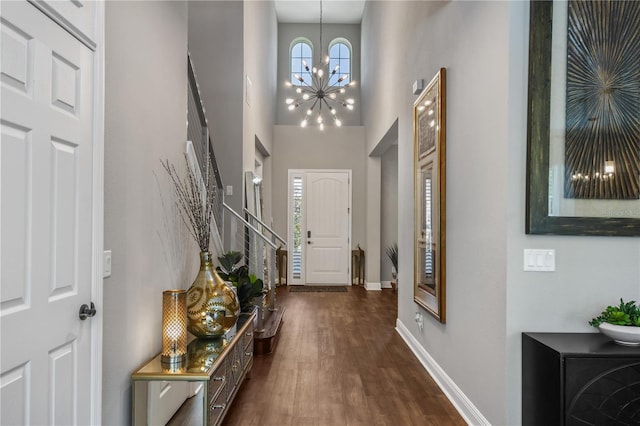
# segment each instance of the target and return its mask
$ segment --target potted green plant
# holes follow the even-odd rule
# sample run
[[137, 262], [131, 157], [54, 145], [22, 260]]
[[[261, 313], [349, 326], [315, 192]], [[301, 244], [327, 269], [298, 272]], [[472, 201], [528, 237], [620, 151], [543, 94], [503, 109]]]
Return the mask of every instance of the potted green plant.
[[237, 289], [237, 293], [241, 311], [246, 311], [251, 310], [254, 305], [254, 298], [263, 295], [264, 284], [263, 281], [253, 274], [250, 274], [247, 265], [240, 265], [243, 258], [242, 254], [236, 251], [230, 251], [219, 257], [220, 266], [217, 267], [216, 270], [222, 279], [231, 282], [233, 286]]
[[635, 301], [624, 302], [621, 298], [619, 306], [607, 306], [605, 310], [598, 316], [589, 321], [590, 325], [599, 329], [600, 332], [610, 337], [618, 344], [630, 346], [636, 346], [640, 345], [640, 306], [636, 305]]
[[398, 258], [398, 246], [396, 242], [394, 244], [385, 248], [385, 252], [391, 261], [393, 266], [392, 273], [395, 283], [392, 281], [392, 286], [394, 290], [397, 285]]

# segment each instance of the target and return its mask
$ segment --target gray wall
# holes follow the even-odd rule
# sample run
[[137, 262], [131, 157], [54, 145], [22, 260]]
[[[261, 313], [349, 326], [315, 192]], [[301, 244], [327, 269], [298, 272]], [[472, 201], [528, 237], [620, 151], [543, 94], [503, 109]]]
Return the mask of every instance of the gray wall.
[[[471, 401], [492, 424], [517, 424], [521, 423], [520, 338], [521, 331], [593, 331], [586, 323], [605, 306], [621, 298], [637, 300], [640, 295], [640, 244], [637, 238], [534, 236], [524, 235], [528, 22], [528, 2], [412, 2], [368, 1], [362, 26], [363, 114], [368, 151], [373, 148], [398, 118], [398, 225], [400, 253], [413, 251], [412, 105], [417, 96], [411, 94], [411, 83], [419, 78], [429, 81], [441, 66], [447, 69], [447, 325], [441, 325], [426, 314], [424, 332], [420, 332], [412, 318], [419, 308], [413, 301], [412, 278], [413, 261], [411, 256], [400, 256], [399, 319]], [[523, 248], [556, 248], [556, 273], [522, 273]]]
[[105, 248], [113, 250], [112, 276], [104, 280], [103, 401], [103, 425], [127, 425], [130, 420], [130, 374], [161, 349], [161, 299], [163, 290], [173, 288], [187, 288], [197, 270], [197, 250], [172, 209], [173, 191], [159, 160], [166, 158], [181, 167], [186, 136], [187, 28], [187, 4], [182, 2], [123, 2], [106, 2], [105, 115], [105, 209], [104, 226]]
[[[285, 83], [290, 80], [290, 72], [289, 51], [292, 41], [299, 37], [305, 37], [312, 42], [314, 56], [313, 65], [317, 64], [320, 57], [318, 49], [320, 42], [320, 25], [308, 24], [278, 24], [278, 64], [277, 85], [278, 89], [277, 104], [277, 124], [284, 125], [299, 125], [304, 115], [304, 111], [290, 112], [284, 100], [295, 95], [295, 91], [291, 88], [286, 87]], [[341, 37], [349, 40], [352, 46], [352, 70], [351, 77], [356, 83], [353, 87], [349, 88], [347, 94], [355, 100], [355, 107], [353, 111], [348, 111], [337, 107], [338, 115], [345, 126], [361, 125], [360, 81], [361, 77], [360, 66], [360, 25], [354, 24], [323, 24], [323, 33], [322, 37], [323, 47], [323, 56], [327, 56], [329, 44], [336, 38]]]
[[398, 144], [390, 146], [381, 157], [381, 194], [380, 199], [381, 205], [380, 228], [381, 226], [380, 239], [381, 252], [380, 257], [380, 280], [389, 282], [392, 278], [392, 264], [384, 250], [398, 241]]
[[[257, 136], [266, 152], [269, 164], [272, 145], [272, 127], [275, 121], [277, 26], [274, 4], [270, 1], [219, 1], [209, 2], [191, 1], [189, 5], [189, 48], [198, 78], [217, 160], [225, 186], [233, 185], [233, 196], [225, 196], [225, 202], [240, 213], [244, 206], [244, 171], [253, 170]], [[270, 197], [270, 177], [267, 173], [265, 177], [264, 191], [268, 202]], [[270, 217], [270, 203], [266, 203], [265, 217]], [[268, 163], [264, 169], [269, 173], [270, 168]]]
[[272, 1], [244, 1], [244, 63], [245, 77], [249, 78], [251, 82], [250, 86], [245, 82], [245, 92], [243, 132], [243, 171], [253, 171], [256, 158], [256, 150], [262, 156], [263, 170], [263, 181], [262, 185], [263, 201], [263, 221], [268, 224], [272, 216], [271, 191], [271, 158], [273, 142], [273, 127], [276, 115], [276, 89], [278, 28], [274, 5]]
[[328, 127], [322, 132], [314, 128], [303, 129], [298, 126], [284, 126], [276, 125], [274, 129], [273, 175], [273, 206], [274, 230], [286, 239], [287, 233], [287, 207], [288, 169], [352, 169], [352, 235], [351, 246], [355, 248], [358, 243], [365, 248], [364, 219], [365, 211], [365, 169], [364, 128], [356, 126], [343, 127], [339, 129]]
[[233, 185], [233, 196], [225, 196], [225, 202], [240, 213], [243, 207], [243, 95], [243, 88], [245, 83], [243, 54], [244, 42], [244, 19], [243, 2], [237, 1], [190, 1], [188, 5], [188, 39], [189, 49], [197, 76], [204, 104], [216, 158], [225, 186]]

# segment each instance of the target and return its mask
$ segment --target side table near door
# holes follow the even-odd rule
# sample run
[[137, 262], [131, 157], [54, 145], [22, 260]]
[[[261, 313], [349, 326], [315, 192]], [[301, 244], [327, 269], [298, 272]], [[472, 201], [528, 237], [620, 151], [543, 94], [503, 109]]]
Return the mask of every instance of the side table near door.
[[202, 426], [219, 425], [224, 418], [243, 381], [250, 371], [253, 364], [253, 348], [256, 313], [239, 315], [235, 329], [230, 330], [223, 338], [209, 340], [195, 339], [189, 342], [187, 360], [182, 368], [172, 370], [162, 365], [159, 354], [131, 375], [132, 391], [132, 425], [147, 425], [149, 420], [147, 410], [149, 394], [148, 386], [151, 381], [175, 381], [198, 382], [204, 384], [196, 397], [202, 397], [201, 411]]

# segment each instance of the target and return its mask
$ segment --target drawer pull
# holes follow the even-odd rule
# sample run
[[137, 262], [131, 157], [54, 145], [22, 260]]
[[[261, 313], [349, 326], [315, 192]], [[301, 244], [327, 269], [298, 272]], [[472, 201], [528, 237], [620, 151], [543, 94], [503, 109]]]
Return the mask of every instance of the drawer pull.
[[225, 379], [225, 377], [223, 376], [221, 377], [213, 377], [212, 380], [215, 381], [224, 381]]
[[226, 404], [215, 404], [210, 408], [213, 410], [224, 410], [226, 406]]
[[250, 337], [254, 334], [251, 332], [247, 332], [246, 331], [245, 336]]
[[245, 356], [249, 356], [248, 357], [253, 355], [253, 353], [251, 352], [245, 352]]

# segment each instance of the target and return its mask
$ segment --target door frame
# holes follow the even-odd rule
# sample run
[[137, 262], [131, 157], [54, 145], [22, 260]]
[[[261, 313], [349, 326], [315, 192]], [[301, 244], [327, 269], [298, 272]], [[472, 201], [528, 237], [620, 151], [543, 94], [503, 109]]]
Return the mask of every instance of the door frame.
[[94, 51], [94, 132], [93, 169], [93, 188], [92, 213], [93, 221], [92, 256], [93, 260], [92, 273], [91, 296], [98, 310], [98, 315], [92, 318], [91, 328], [92, 334], [91, 349], [92, 353], [91, 366], [91, 378], [90, 414], [92, 425], [102, 425], [102, 380], [103, 358], [103, 319], [104, 309], [103, 300], [104, 270], [104, 148], [105, 122], [105, 5], [105, 1], [99, 1], [95, 3], [96, 11], [96, 20], [95, 37], [96, 47]]
[[303, 228], [306, 228], [306, 196], [304, 190], [306, 190], [306, 173], [347, 173], [348, 177], [348, 222], [347, 239], [349, 258], [347, 262], [348, 268], [348, 280], [347, 285], [352, 285], [351, 279], [352, 273], [351, 269], [352, 231], [353, 210], [352, 207], [352, 169], [289, 169], [287, 181], [287, 239], [288, 243], [287, 270], [287, 285], [306, 285], [306, 256], [307, 238], [306, 233], [303, 232], [301, 244], [301, 274], [299, 279], [293, 279], [293, 256], [292, 245], [294, 240], [293, 235], [293, 198], [292, 183], [294, 177], [301, 177], [303, 188], [302, 217]]

